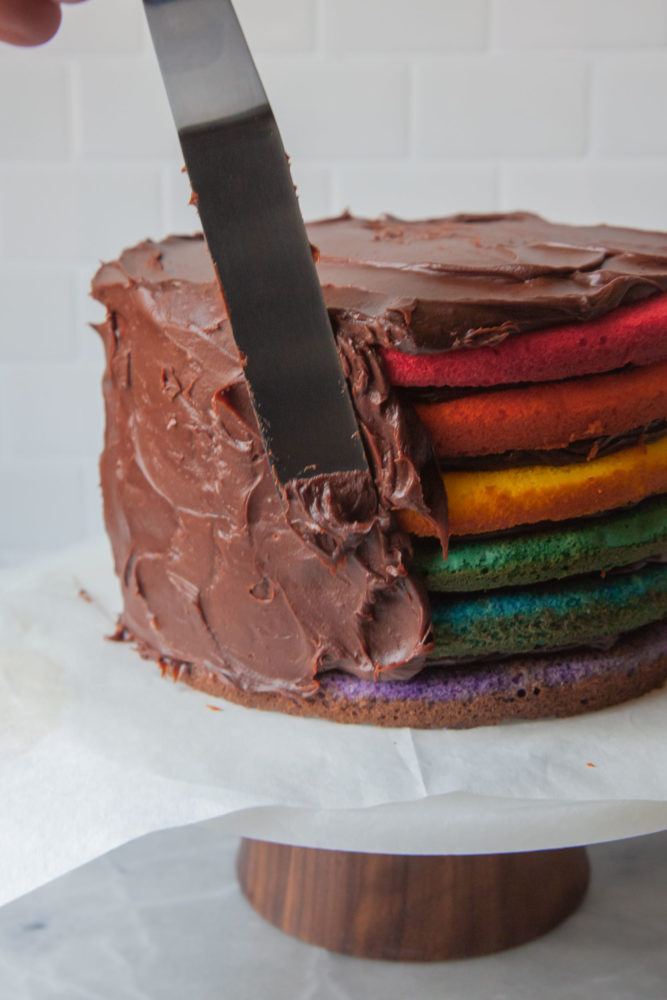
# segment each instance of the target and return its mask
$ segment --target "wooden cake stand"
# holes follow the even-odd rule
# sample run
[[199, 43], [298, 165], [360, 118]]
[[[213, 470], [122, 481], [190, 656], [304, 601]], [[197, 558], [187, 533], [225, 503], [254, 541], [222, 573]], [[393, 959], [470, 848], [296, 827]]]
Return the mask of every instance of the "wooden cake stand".
[[261, 916], [280, 929], [308, 943], [357, 957], [406, 961], [439, 961], [480, 956], [520, 945], [548, 932], [572, 913], [583, 900], [589, 880], [589, 864], [585, 847], [516, 853], [457, 856], [422, 856], [361, 853], [291, 846], [243, 838], [237, 860], [237, 874], [244, 895]]

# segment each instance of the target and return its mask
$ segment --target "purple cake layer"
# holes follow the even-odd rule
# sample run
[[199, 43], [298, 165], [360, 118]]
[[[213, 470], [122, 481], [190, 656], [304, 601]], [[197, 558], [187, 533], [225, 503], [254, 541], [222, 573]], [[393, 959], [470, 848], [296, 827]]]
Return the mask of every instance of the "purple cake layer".
[[468, 663], [453, 667], [431, 666], [411, 680], [375, 683], [338, 672], [324, 675], [316, 695], [305, 699], [274, 692], [239, 692], [215, 671], [195, 663], [163, 662], [163, 671], [211, 695], [221, 696], [247, 706], [281, 711], [294, 715], [319, 717], [337, 722], [421, 728], [466, 728], [516, 720], [572, 716], [613, 706], [648, 693], [667, 682], [667, 621], [663, 620], [619, 637], [611, 648], [594, 650], [581, 648], [529, 654], [478, 664]]
[[565, 687], [599, 676], [607, 676], [615, 672], [626, 674], [667, 655], [667, 621], [663, 620], [620, 637], [611, 648], [605, 650], [583, 649], [523, 655], [476, 665], [427, 668], [410, 681], [391, 681], [375, 683], [340, 673], [332, 673], [321, 677], [321, 691], [329, 698], [351, 701], [375, 700], [397, 702], [415, 701], [448, 703], [466, 701], [492, 695], [525, 696], [527, 689]]

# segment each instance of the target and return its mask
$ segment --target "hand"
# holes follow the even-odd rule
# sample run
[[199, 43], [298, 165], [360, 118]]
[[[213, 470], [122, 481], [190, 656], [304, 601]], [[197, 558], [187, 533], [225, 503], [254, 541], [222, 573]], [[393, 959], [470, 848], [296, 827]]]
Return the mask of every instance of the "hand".
[[82, 0], [0, 0], [0, 40], [21, 46], [39, 45], [47, 41], [57, 32], [61, 19], [61, 3], [76, 3]]

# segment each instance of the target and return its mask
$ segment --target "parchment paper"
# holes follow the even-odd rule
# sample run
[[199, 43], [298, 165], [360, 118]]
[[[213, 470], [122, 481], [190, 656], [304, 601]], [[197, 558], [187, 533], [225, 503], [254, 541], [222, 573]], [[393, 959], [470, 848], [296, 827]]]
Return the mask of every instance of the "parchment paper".
[[105, 539], [32, 566], [0, 573], [0, 902], [7, 901], [125, 842], [149, 832], [220, 816], [226, 830], [269, 840], [340, 849], [419, 854], [518, 851], [603, 841], [667, 828], [667, 689], [620, 707], [569, 720], [517, 723], [460, 732], [400, 730], [350, 726], [243, 709], [163, 679], [155, 665], [141, 659], [130, 645], [107, 642], [121, 604]]

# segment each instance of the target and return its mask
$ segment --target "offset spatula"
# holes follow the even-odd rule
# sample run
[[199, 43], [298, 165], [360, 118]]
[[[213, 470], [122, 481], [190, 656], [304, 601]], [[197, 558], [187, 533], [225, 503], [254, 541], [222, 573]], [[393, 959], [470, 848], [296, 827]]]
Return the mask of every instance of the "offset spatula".
[[267, 452], [278, 484], [348, 470], [369, 471], [338, 355], [278, 127], [230, 0], [143, 0], [208, 247], [221, 284]]

